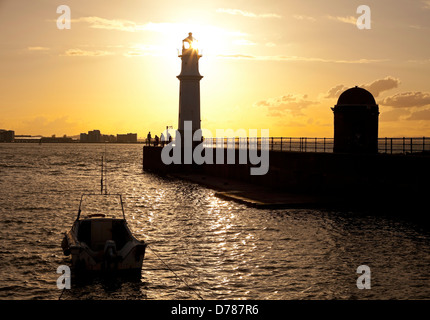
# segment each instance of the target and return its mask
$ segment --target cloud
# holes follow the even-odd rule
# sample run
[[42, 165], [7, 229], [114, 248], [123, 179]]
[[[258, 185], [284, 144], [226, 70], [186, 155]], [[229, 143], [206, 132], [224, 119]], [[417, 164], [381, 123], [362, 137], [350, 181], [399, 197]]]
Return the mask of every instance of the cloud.
[[81, 56], [87, 56], [91, 57], [113, 55], [113, 52], [97, 50], [96, 51], [92, 51], [77, 49], [69, 49], [62, 55], [65, 56], [74, 56], [72, 57]]
[[108, 19], [100, 17], [94, 16], [88, 17], [82, 17], [73, 21], [80, 22], [84, 22], [88, 23], [90, 28], [98, 29], [113, 30], [129, 32], [151, 31], [156, 32], [168, 33], [174, 30], [181, 26], [185, 26], [184, 24], [172, 23], [155, 23], [149, 22], [144, 24], [140, 24], [130, 20], [118, 19]]
[[34, 46], [30, 47], [27, 47], [27, 50], [30, 51], [46, 51], [50, 50], [50, 48], [38, 46]]
[[271, 13], [258, 14], [251, 12], [241, 10], [237, 9], [219, 8], [215, 11], [218, 13], [224, 13], [232, 15], [240, 15], [245, 17], [254, 18], [281, 18], [281, 16], [277, 14]]
[[126, 32], [156, 32], [166, 34], [170, 36], [184, 33], [184, 29], [187, 33], [191, 30], [199, 30], [199, 34], [206, 38], [213, 38], [215, 34], [218, 37], [225, 37], [229, 36], [234, 37], [243, 37], [248, 35], [243, 32], [232, 30], [228, 30], [212, 25], [204, 25], [181, 23], [157, 23], [149, 22], [142, 24], [130, 20], [118, 19], [107, 19], [95, 16], [91, 16], [89, 17], [83, 17], [73, 20], [73, 22], [81, 22], [88, 23], [90, 28], [105, 30], [114, 30]]
[[162, 51], [159, 47], [152, 45], [138, 44], [136, 44], [129, 47], [130, 50], [123, 54], [127, 57], [150, 56], [160, 56]]
[[390, 106], [396, 108], [410, 108], [414, 107], [419, 108], [430, 105], [430, 93], [424, 92], [419, 92], [416, 91], [412, 92], [407, 92], [399, 93], [384, 99], [379, 103], [386, 106]]
[[413, 63], [424, 64], [430, 63], [430, 58], [428, 59], [412, 60], [408, 60], [409, 63]]
[[302, 15], [296, 15], [298, 14], [292, 16], [294, 17], [294, 18], [298, 20], [304, 20], [314, 22], [317, 20], [314, 17]]
[[220, 58], [231, 59], [245, 59], [249, 60], [249, 59], [253, 60], [258, 58], [255, 56], [243, 54], [233, 54], [227, 55], [221, 54], [216, 56]]
[[[359, 87], [363, 88], [371, 92], [374, 97], [378, 97], [382, 92], [395, 88], [401, 83], [399, 79], [389, 76], [385, 78], [376, 80], [368, 84], [360, 85]], [[331, 88], [323, 98], [329, 99], [334, 98], [338, 98], [342, 92], [350, 88], [342, 84], [340, 84]]]
[[406, 120], [430, 120], [430, 109], [423, 109], [425, 110], [420, 110], [412, 113], [410, 117], [406, 118]]
[[138, 24], [135, 22], [129, 20], [115, 19], [107, 19], [99, 17], [93, 16], [88, 17], [82, 17], [78, 19], [74, 20], [74, 22], [87, 22], [91, 28], [100, 29], [113, 30], [117, 30], [129, 32], [133, 32], [147, 30], [153, 28], [151, 23], [144, 25]]
[[430, 120], [430, 108], [422, 109], [420, 110], [404, 108], [397, 108], [387, 111], [381, 112], [380, 121], [384, 122], [393, 121], [405, 120], [418, 121], [426, 121]]
[[373, 81], [372, 83], [363, 85], [361, 87], [367, 90], [372, 93], [374, 97], [378, 97], [381, 92], [396, 88], [397, 88], [400, 83], [399, 79], [389, 76], [385, 78]]
[[245, 59], [249, 60], [272, 61], [291, 61], [314, 62], [334, 63], [347, 64], [366, 64], [386, 61], [388, 60], [372, 59], [345, 60], [338, 59], [340, 60], [335, 60], [319, 58], [311, 57], [289, 56], [277, 55], [279, 56], [256, 56], [244, 54], [237, 54], [223, 55], [221, 54], [216, 56], [220, 58], [231, 59]]
[[342, 92], [343, 92], [349, 88], [341, 84], [329, 89], [329, 90], [324, 98], [330, 99], [331, 98], [338, 98]]
[[266, 107], [268, 111], [268, 116], [274, 117], [278, 117], [283, 115], [289, 113], [294, 116], [299, 116], [303, 115], [302, 110], [306, 108], [311, 105], [317, 104], [317, 102], [309, 100], [307, 95], [292, 94], [288, 94], [279, 97], [266, 99], [259, 101], [254, 104], [255, 107]]
[[386, 111], [382, 108], [381, 107], [380, 117], [380, 121], [382, 122], [386, 122], [404, 120], [406, 117], [411, 115], [411, 112], [406, 109], [394, 109]]
[[356, 25], [357, 19], [356, 17], [352, 16], [344, 17], [336, 16], [330, 16], [329, 14], [328, 19], [336, 21], [345, 23], [350, 24]]
[[239, 39], [232, 42], [237, 45], [248, 46], [252, 46], [258, 44], [256, 43], [246, 39]]

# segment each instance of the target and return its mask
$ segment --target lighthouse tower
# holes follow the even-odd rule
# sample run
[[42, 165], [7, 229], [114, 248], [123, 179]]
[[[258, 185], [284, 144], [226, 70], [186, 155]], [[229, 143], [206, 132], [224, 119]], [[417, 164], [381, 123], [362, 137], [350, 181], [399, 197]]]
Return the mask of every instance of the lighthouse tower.
[[184, 137], [184, 130], [190, 130], [184, 126], [184, 121], [192, 121], [192, 135], [197, 130], [201, 128], [200, 123], [200, 80], [204, 77], [199, 74], [198, 62], [202, 55], [199, 52], [197, 44], [198, 44], [197, 40], [193, 37], [191, 32], [189, 36], [182, 41], [182, 52], [179, 56], [182, 61], [181, 73], [176, 77], [180, 80], [179, 101], [179, 119], [178, 130], [182, 137]]

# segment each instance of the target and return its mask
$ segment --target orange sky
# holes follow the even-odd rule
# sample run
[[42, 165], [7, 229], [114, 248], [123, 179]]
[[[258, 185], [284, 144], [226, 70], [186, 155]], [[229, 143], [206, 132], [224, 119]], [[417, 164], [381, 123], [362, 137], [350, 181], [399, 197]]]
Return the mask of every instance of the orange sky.
[[[430, 136], [430, 1], [414, 0], [393, 1], [389, 0], [366, 1], [371, 10], [371, 30], [359, 30], [355, 23], [360, 14], [355, 13], [361, 1], [330, 0], [252, 1], [160, 1], [44, 0], [0, 0], [0, 79], [1, 107], [0, 128], [15, 130], [16, 134], [74, 135], [96, 128], [107, 134], [135, 132], [142, 138], [148, 132], [160, 132], [168, 125], [177, 128], [180, 61], [176, 54], [182, 40], [191, 31], [200, 42], [204, 57], [200, 60], [201, 84], [202, 127], [215, 133], [215, 129], [270, 129], [270, 136], [286, 136], [331, 137], [333, 133], [333, 115], [331, 109], [342, 90], [356, 85], [363, 86], [373, 93], [381, 109], [379, 136]], [[59, 5], [68, 5], [71, 10], [71, 30], [59, 30], [55, 22], [59, 16], [55, 11]]]

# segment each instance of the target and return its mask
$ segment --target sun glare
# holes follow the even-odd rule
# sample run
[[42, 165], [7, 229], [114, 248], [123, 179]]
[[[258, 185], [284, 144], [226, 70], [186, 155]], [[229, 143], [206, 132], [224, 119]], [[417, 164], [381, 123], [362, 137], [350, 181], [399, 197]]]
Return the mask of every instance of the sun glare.
[[[158, 65], [157, 70], [163, 74], [175, 75], [180, 71], [181, 63], [177, 56], [182, 55], [182, 49], [192, 49], [197, 51], [203, 57], [200, 62], [201, 73], [206, 75], [210, 74], [211, 79], [216, 79], [219, 75], [216, 69], [218, 65], [215, 63], [218, 56], [232, 54], [236, 53], [237, 49], [236, 41], [247, 36], [247, 35], [232, 29], [228, 29], [208, 24], [190, 23], [167, 23], [158, 25], [153, 27], [159, 34], [143, 43], [137, 48], [130, 52], [130, 56], [151, 56], [161, 58], [163, 62]], [[187, 38], [190, 32], [195, 39], [191, 43], [183, 40]]]
[[160, 31], [165, 35], [159, 38], [163, 42], [158, 44], [162, 47], [164, 52], [171, 52], [174, 45], [179, 52], [182, 47], [182, 40], [191, 32], [196, 39], [190, 44], [192, 49], [197, 49], [206, 56], [215, 56], [221, 54], [225, 54], [230, 49], [229, 44], [234, 46], [234, 41], [243, 37], [245, 34], [238, 32], [225, 29], [211, 25], [191, 24], [170, 24]]
[[199, 41], [195, 40], [191, 42], [191, 48], [194, 49], [199, 49], [198, 42]]

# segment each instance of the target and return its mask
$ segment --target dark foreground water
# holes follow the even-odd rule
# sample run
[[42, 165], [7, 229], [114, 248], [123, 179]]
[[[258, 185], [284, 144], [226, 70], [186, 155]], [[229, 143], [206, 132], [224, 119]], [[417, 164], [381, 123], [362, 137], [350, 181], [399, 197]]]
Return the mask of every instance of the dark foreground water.
[[[100, 158], [106, 147], [108, 171], [108, 192], [122, 192], [129, 224], [136, 237], [150, 242], [153, 249], [177, 275], [171, 271], [148, 249], [140, 280], [130, 281], [123, 279], [108, 282], [98, 279], [82, 284], [72, 283], [72, 289], [64, 291], [61, 299], [200, 299], [278, 299], [430, 299], [430, 236], [426, 230], [396, 218], [378, 217], [361, 213], [314, 210], [259, 210], [216, 198], [213, 190], [187, 182], [164, 178], [142, 172], [142, 145], [47, 144], [0, 144], [0, 299], [58, 299], [62, 291], [56, 287], [58, 265], [70, 265], [69, 258], [63, 256], [60, 245], [64, 231], [68, 230], [76, 216], [81, 194], [85, 192], [100, 192]], [[368, 265], [371, 271], [371, 290], [358, 290], [356, 283], [359, 276], [356, 271], [359, 265]]]

